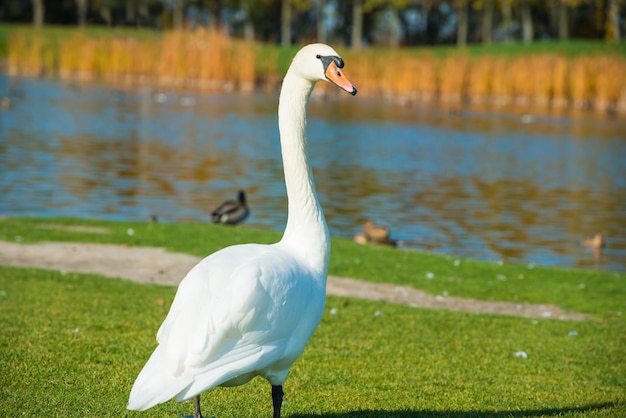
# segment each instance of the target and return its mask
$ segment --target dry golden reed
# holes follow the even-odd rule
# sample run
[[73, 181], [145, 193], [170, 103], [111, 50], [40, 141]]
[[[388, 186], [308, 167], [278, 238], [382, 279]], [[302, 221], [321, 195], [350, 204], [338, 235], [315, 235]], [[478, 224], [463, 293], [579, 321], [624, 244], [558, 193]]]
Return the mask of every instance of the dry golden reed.
[[[139, 40], [133, 37], [123, 36], [92, 37], [80, 31], [58, 40], [57, 45], [38, 32], [17, 31], [11, 35], [7, 62], [9, 73], [32, 75], [52, 74], [60, 77], [133, 83], [147, 82], [169, 85], [197, 85], [208, 88], [250, 88], [255, 82], [256, 47], [253, 43], [233, 42], [219, 32], [200, 31], [192, 32], [168, 32], [158, 39]], [[55, 52], [54, 60], [46, 59], [51, 52]]]
[[477, 60], [470, 66], [467, 81], [467, 95], [466, 99], [472, 98], [473, 101], [480, 103], [487, 101], [487, 99], [493, 95], [493, 90], [494, 88], [492, 74], [494, 64], [494, 60]]
[[[508, 56], [471, 55], [463, 51], [437, 56], [428, 50], [378, 50], [346, 51], [344, 55], [349, 64], [348, 75], [359, 88], [360, 94], [367, 97], [383, 97], [408, 101], [437, 101], [449, 103], [484, 103], [496, 105], [517, 104], [545, 107], [594, 109], [626, 112], [626, 59], [617, 55], [587, 55], [572, 57], [557, 54], [539, 53]], [[276, 89], [282, 77], [278, 49], [232, 39], [219, 31], [170, 31], [144, 39], [117, 34], [95, 36], [83, 31], [77, 31], [68, 36], [54, 38], [33, 30], [16, 30], [10, 35], [7, 61], [9, 73], [36, 76], [48, 75], [87, 80], [100, 80], [125, 83], [150, 83], [158, 85], [183, 86], [233, 91], [257, 88]]]
[[464, 52], [458, 55], [445, 57], [438, 72], [438, 79], [440, 99], [446, 102], [460, 102], [466, 100], [469, 66], [469, 58]]
[[350, 75], [358, 84], [372, 86], [365, 91], [371, 96], [391, 96], [410, 99], [417, 98], [444, 102], [469, 103], [490, 103], [496, 105], [516, 104], [530, 106], [563, 108], [565, 107], [616, 111], [626, 111], [626, 59], [617, 55], [567, 57], [562, 55], [542, 53], [512, 57], [492, 56], [480, 56], [472, 57], [462, 52], [442, 58], [427, 54], [414, 55], [397, 53], [378, 61], [369, 57], [361, 59], [366, 64], [355, 70], [351, 64]]
[[551, 84], [552, 88], [551, 93], [551, 97], [552, 105], [556, 107], [565, 107], [569, 101], [568, 77], [569, 77], [568, 71], [569, 63], [567, 59], [562, 56], [555, 56], [553, 59], [553, 66], [551, 70]]

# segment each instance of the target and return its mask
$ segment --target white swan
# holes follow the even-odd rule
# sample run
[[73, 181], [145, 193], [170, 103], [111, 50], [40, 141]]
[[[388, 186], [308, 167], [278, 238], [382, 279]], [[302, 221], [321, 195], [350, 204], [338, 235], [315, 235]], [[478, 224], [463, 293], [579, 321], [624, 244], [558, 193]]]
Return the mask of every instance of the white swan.
[[329, 232], [317, 197], [306, 149], [306, 106], [315, 83], [325, 79], [354, 95], [357, 90], [342, 73], [343, 61], [331, 47], [321, 44], [304, 46], [296, 55], [284, 79], [279, 100], [279, 128], [288, 202], [288, 218], [285, 232], [280, 242], [271, 245], [247, 244], [228, 247], [207, 257], [194, 267], [181, 282], [169, 312], [157, 334], [158, 345], [133, 385], [127, 409], [144, 410], [175, 397], [178, 402], [196, 397], [195, 418], [201, 417], [199, 397], [201, 393], [213, 387], [242, 385], [256, 376], [262, 376], [271, 383], [274, 418], [280, 417], [283, 394], [282, 386], [292, 364], [302, 352], [321, 319], [324, 308], [330, 244]]

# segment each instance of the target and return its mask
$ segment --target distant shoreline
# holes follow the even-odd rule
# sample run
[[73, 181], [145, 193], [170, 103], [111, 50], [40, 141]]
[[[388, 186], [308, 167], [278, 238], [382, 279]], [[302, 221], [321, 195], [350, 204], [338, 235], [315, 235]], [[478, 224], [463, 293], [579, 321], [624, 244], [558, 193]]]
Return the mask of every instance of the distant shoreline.
[[[421, 98], [417, 94], [413, 96], [387, 97], [381, 99], [372, 95], [360, 98], [364, 100], [368, 100], [413, 108], [433, 107], [447, 113], [451, 116], [459, 115], [463, 112], [499, 112], [544, 117], [556, 116], [573, 117], [590, 116], [617, 117], [626, 114], [626, 103], [622, 104], [622, 109], [618, 111], [608, 111], [604, 109], [591, 109], [578, 106], [574, 107], [564, 104], [560, 106], [552, 105], [538, 106], [534, 103], [527, 100], [503, 100], [496, 98], [486, 98], [480, 97], [475, 100], [464, 101], [458, 100], [440, 100]], [[206, 94], [263, 94], [278, 93], [279, 85], [273, 89], [268, 87], [248, 89], [244, 91], [235, 89], [231, 86], [221, 87], [212, 86], [208, 87], [193, 80], [169, 84], [152, 80], [148, 76], [135, 80], [125, 78], [120, 80], [113, 77], [106, 79], [91, 77], [75, 77], [67, 76], [49, 76], [48, 79], [55, 79], [65, 83], [72, 83], [89, 86], [108, 86], [112, 88], [124, 90], [131, 90], [143, 87], [149, 87], [156, 91], [160, 90], [183, 91], [195, 90], [199, 93]], [[347, 98], [340, 95], [329, 96], [325, 90], [319, 88], [314, 91], [312, 100], [343, 100]], [[46, 76], [40, 76], [8, 73], [0, 61], [0, 74], [10, 78], [30, 78], [35, 79], [46, 78]], [[1, 97], [5, 92], [0, 92]]]

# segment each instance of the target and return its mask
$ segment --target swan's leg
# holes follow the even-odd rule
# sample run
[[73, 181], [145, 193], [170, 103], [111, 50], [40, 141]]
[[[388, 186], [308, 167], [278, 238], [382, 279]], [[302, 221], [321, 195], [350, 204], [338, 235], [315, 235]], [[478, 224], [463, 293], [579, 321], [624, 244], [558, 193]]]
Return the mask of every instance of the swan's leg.
[[195, 398], [195, 409], [194, 418], [203, 418], [200, 408], [200, 395], [197, 395]]
[[273, 384], [272, 389], [273, 410], [274, 410], [273, 418], [281, 418], [281, 408], [284, 394], [282, 385], [274, 386]]

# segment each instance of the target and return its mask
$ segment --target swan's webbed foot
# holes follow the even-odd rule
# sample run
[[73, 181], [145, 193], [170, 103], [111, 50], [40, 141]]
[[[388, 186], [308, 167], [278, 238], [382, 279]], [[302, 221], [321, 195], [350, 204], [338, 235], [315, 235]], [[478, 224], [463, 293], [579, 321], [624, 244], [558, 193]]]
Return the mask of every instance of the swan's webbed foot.
[[272, 390], [273, 412], [273, 418], [281, 418], [281, 408], [284, 394], [282, 385], [276, 386], [272, 385]]

